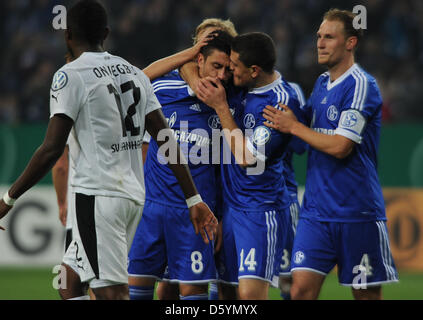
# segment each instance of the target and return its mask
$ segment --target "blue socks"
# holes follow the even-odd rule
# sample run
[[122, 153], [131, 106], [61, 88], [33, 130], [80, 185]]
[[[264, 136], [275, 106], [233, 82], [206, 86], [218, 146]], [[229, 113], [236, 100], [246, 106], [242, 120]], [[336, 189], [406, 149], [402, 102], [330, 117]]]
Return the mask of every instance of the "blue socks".
[[130, 300], [153, 300], [154, 296], [154, 286], [129, 286], [129, 290]]
[[218, 291], [217, 283], [215, 282], [211, 282], [209, 286], [209, 296], [208, 300], [219, 300]]
[[290, 293], [281, 293], [280, 296], [285, 300], [291, 300], [291, 298]]
[[180, 295], [180, 300], [208, 300], [208, 294], [206, 293], [202, 294], [200, 294], [185, 296]]

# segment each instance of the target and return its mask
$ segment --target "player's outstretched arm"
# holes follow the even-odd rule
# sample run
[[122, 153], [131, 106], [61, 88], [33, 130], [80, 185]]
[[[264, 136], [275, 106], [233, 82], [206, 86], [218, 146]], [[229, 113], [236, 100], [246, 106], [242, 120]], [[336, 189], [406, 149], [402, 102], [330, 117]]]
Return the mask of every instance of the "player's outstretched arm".
[[69, 161], [68, 157], [69, 155], [69, 148], [70, 147], [66, 146], [63, 153], [52, 168], [52, 177], [53, 183], [56, 193], [59, 210], [59, 219], [64, 227], [66, 226], [67, 214], [67, 197], [68, 183]]
[[340, 135], [329, 135], [317, 132], [306, 126], [297, 120], [291, 109], [285, 105], [279, 104], [283, 111], [275, 108], [271, 106], [267, 106], [263, 111], [263, 117], [270, 122], [265, 122], [265, 125], [271, 128], [278, 130], [282, 132], [291, 134], [298, 137], [315, 149], [340, 159], [347, 157], [352, 151], [355, 144], [352, 140]]
[[4, 217], [10, 210], [13, 206], [14, 201], [20, 197], [25, 192], [33, 186], [47, 174], [63, 153], [69, 133], [73, 125], [73, 121], [68, 117], [64, 115], [55, 115], [50, 119], [45, 138], [43, 143], [36, 151], [29, 162], [27, 166], [21, 175], [6, 193], [0, 203], [0, 219]]
[[174, 136], [166, 121], [161, 109], [157, 109], [147, 114], [146, 119], [146, 128], [151, 137], [158, 143], [159, 149], [166, 143], [167, 150], [175, 152], [175, 155], [170, 155], [168, 165], [173, 172], [179, 183], [186, 199], [188, 207], [190, 211], [190, 219], [193, 224], [196, 234], [200, 233], [205, 243], [213, 239], [213, 235], [216, 231], [217, 225], [217, 220], [212, 211], [208, 208], [207, 204], [203, 202], [198, 192], [193, 180], [186, 161]]
[[204, 35], [196, 44], [189, 48], [167, 57], [161, 59], [154, 62], [142, 70], [147, 76], [152, 81], [157, 78], [193, 60], [198, 54], [203, 46], [207, 45], [208, 41], [209, 41], [214, 37], [213, 30]]

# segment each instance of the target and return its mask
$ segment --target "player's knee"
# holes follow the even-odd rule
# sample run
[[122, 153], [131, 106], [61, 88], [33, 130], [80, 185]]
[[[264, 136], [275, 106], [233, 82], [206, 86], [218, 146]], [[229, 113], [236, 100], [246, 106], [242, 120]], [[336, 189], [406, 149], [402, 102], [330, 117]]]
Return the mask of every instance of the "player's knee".
[[381, 286], [376, 286], [378, 287], [370, 287], [367, 289], [352, 289], [352, 293], [355, 300], [382, 300], [382, 291]]
[[292, 301], [293, 300], [313, 300], [317, 299], [317, 294], [316, 294], [314, 289], [310, 286], [302, 285], [304, 284], [293, 283], [291, 287], [290, 293]]
[[168, 296], [168, 292], [169, 288], [167, 288], [168, 284], [164, 284], [161, 282], [159, 282], [156, 288], [156, 293], [158, 300], [167, 300]]
[[251, 287], [240, 287], [239, 290], [239, 299], [242, 300], [260, 300], [267, 299], [267, 295], [264, 295], [264, 293], [260, 291], [262, 290], [257, 290]]
[[218, 286], [219, 300], [239, 300], [238, 289], [236, 286], [227, 284], [219, 283]]
[[282, 277], [282, 276], [280, 277], [279, 286], [281, 293], [285, 294], [289, 294], [292, 284], [292, 277]]
[[246, 278], [244, 279], [240, 279], [238, 287], [238, 292], [240, 300], [267, 300], [268, 298], [269, 282], [261, 280], [255, 279]]
[[240, 300], [257, 300], [257, 293], [250, 289], [239, 290], [239, 296]]
[[67, 300], [74, 297], [76, 295], [71, 294], [70, 290], [68, 289], [59, 288], [58, 290], [59, 296], [60, 296], [62, 300]]
[[96, 293], [95, 295], [97, 300], [129, 300], [129, 295], [128, 293], [118, 292], [111, 292], [107, 291], [107, 292]]
[[160, 300], [179, 300], [179, 289], [178, 284], [174, 284], [169, 282], [159, 282], [156, 289], [157, 298]]
[[100, 288], [93, 289], [93, 291], [95, 295], [97, 300], [129, 300], [129, 295], [128, 286], [122, 285], [115, 285], [117, 286], [112, 286]]
[[74, 299], [75, 298], [85, 296], [87, 293], [87, 287], [83, 284], [78, 284], [65, 288], [59, 288], [58, 291], [60, 297], [64, 300]]
[[207, 294], [208, 290], [208, 285], [192, 285], [180, 284], [179, 287], [179, 291], [181, 296], [189, 296], [198, 295]]
[[72, 299], [78, 297], [85, 296], [87, 291], [87, 283], [82, 283], [80, 279], [78, 274], [71, 268], [65, 264], [61, 265], [65, 267], [66, 273], [66, 284], [64, 287], [60, 286], [58, 290], [59, 296], [64, 300]]

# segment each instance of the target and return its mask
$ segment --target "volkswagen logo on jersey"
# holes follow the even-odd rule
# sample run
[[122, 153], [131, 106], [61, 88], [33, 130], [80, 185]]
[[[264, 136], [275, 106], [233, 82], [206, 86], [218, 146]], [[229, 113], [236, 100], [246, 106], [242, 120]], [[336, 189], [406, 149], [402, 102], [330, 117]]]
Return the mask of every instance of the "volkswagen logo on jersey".
[[271, 135], [270, 129], [265, 126], [259, 126], [254, 130], [253, 137], [253, 143], [257, 146], [265, 145], [270, 139]]
[[220, 120], [218, 116], [219, 115], [214, 115], [210, 116], [208, 120], [208, 124], [211, 129], [217, 129], [219, 128], [221, 123], [220, 124]]
[[297, 251], [295, 254], [294, 259], [295, 264], [300, 264], [305, 258], [305, 254], [301, 251]]
[[351, 111], [347, 111], [347, 112], [343, 114], [342, 119], [341, 125], [344, 127], [346, 127], [351, 128], [355, 126], [358, 120], [356, 115], [355, 113]]
[[177, 119], [177, 114], [175, 111], [168, 120], [168, 124], [171, 129], [174, 125]]
[[255, 125], [255, 119], [253, 114], [249, 113], [245, 115], [244, 120], [244, 125], [246, 129], [250, 129], [254, 127]]
[[68, 82], [68, 78], [67, 74], [63, 71], [59, 71], [54, 75], [51, 88], [52, 91], [57, 91], [61, 89], [66, 86], [67, 82]]
[[331, 121], [335, 121], [338, 117], [338, 111], [336, 107], [337, 106], [331, 105], [327, 110], [327, 118]]

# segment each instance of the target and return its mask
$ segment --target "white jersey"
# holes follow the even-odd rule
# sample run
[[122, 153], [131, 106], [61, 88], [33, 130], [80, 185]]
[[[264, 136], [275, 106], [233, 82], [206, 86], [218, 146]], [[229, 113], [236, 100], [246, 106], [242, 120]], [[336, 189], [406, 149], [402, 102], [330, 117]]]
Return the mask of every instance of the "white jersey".
[[69, 168], [68, 173], [69, 171], [68, 179], [69, 187], [72, 186], [72, 181], [76, 171], [76, 164], [80, 154], [80, 148], [79, 144], [76, 139], [76, 135], [73, 127], [69, 135], [67, 143], [69, 150]]
[[144, 204], [145, 192], [141, 148], [145, 125], [145, 115], [161, 107], [154, 93], [148, 77], [140, 70], [121, 58], [108, 53], [84, 52], [79, 58], [59, 69], [54, 76], [50, 96], [50, 116], [63, 113], [74, 121], [74, 139], [80, 149], [75, 161], [75, 171], [71, 181], [72, 191], [89, 195], [95, 195], [127, 198], [135, 201], [140, 204]]
[[67, 200], [68, 198], [67, 214], [66, 229], [70, 229], [72, 226], [72, 221], [74, 218], [74, 213], [72, 209], [75, 206], [71, 206], [70, 201], [73, 201], [72, 193], [71, 189], [72, 183], [73, 178], [75, 174], [75, 169], [76, 161], [79, 156], [80, 151], [80, 147], [75, 138], [75, 131], [73, 127], [69, 135], [67, 143], [69, 151], [68, 156], [69, 165], [68, 166], [68, 177]]

